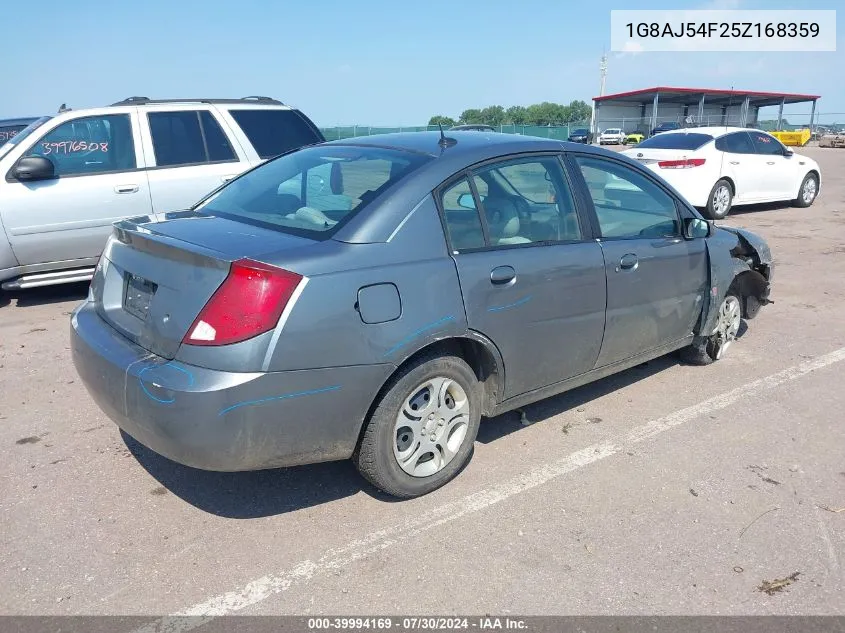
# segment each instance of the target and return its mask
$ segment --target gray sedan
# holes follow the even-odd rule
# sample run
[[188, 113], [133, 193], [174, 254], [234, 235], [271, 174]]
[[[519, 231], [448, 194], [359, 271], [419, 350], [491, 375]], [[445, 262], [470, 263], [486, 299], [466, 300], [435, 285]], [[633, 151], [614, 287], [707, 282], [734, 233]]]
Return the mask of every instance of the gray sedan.
[[764, 240], [746, 231], [716, 227], [702, 218], [674, 189], [636, 162], [600, 148], [529, 137], [471, 132], [390, 134], [321, 144], [291, 152], [252, 170], [216, 190], [189, 210], [116, 223], [92, 280], [89, 298], [71, 315], [74, 365], [94, 400], [128, 434], [171, 460], [203, 469], [237, 471], [352, 458], [365, 478], [393, 496], [412, 497], [430, 492], [453, 478], [470, 458], [482, 416], [495, 416], [678, 350], [687, 360], [700, 364], [719, 359], [735, 340], [742, 318], [751, 319], [768, 300], [773, 261]]

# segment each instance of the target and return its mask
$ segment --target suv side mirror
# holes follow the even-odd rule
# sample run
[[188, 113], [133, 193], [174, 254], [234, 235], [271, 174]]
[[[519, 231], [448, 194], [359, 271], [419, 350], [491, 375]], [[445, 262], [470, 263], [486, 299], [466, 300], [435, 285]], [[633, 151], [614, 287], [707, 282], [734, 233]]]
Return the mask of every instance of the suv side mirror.
[[12, 174], [17, 179], [23, 181], [33, 181], [49, 179], [55, 177], [55, 168], [53, 162], [46, 158], [41, 156], [22, 157], [15, 167]]
[[690, 239], [711, 237], [712, 233], [712, 227], [711, 223], [703, 219], [697, 218], [686, 218], [684, 221], [684, 234], [686, 238]]
[[784, 147], [784, 153], [783, 151], [784, 156], [789, 157], [793, 155], [794, 153], [794, 151], [788, 147]]

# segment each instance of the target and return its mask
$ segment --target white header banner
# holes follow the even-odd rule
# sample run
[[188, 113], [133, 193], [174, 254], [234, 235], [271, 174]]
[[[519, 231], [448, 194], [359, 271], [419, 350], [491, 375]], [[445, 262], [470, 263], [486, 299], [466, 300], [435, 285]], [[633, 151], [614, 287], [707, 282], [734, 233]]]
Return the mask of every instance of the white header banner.
[[681, 51], [698, 52], [774, 52], [781, 51], [804, 52], [836, 52], [836, 10], [612, 10], [611, 15], [611, 51], [628, 53]]

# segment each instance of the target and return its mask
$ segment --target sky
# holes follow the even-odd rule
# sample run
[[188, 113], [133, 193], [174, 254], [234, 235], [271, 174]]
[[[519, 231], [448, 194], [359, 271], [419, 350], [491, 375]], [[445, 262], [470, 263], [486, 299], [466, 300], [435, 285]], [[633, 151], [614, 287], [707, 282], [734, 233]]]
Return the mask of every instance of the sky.
[[[0, 118], [54, 114], [62, 102], [75, 109], [108, 104], [134, 94], [153, 98], [269, 96], [299, 107], [319, 125], [422, 125], [435, 113], [457, 117], [464, 109], [492, 105], [527, 105], [545, 100], [567, 103], [577, 98], [589, 102], [599, 91], [599, 61], [604, 48], [610, 48], [610, 9], [694, 9], [717, 8], [766, 9], [840, 9], [837, 22], [837, 53], [609, 53], [606, 94], [657, 85], [822, 94], [817, 110], [824, 113], [845, 113], [845, 36], [845, 7], [840, 0], [685, 0], [643, 2], [535, 0], [428, 0], [424, 3], [405, 0], [203, 0], [145, 0], [141, 2], [94, 0], [41, 0], [35, 12], [5, 26], [0, 37], [0, 57], [4, 67], [0, 93]], [[787, 107], [786, 112], [809, 112], [809, 104]]]

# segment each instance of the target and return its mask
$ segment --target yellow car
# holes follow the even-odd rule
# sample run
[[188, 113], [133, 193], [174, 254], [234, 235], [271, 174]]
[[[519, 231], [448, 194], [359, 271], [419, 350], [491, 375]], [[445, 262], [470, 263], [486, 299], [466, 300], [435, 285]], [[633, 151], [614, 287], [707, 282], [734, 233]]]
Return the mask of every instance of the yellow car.
[[645, 137], [643, 133], [637, 132], [627, 134], [623, 140], [623, 144], [638, 144], [643, 141]]

